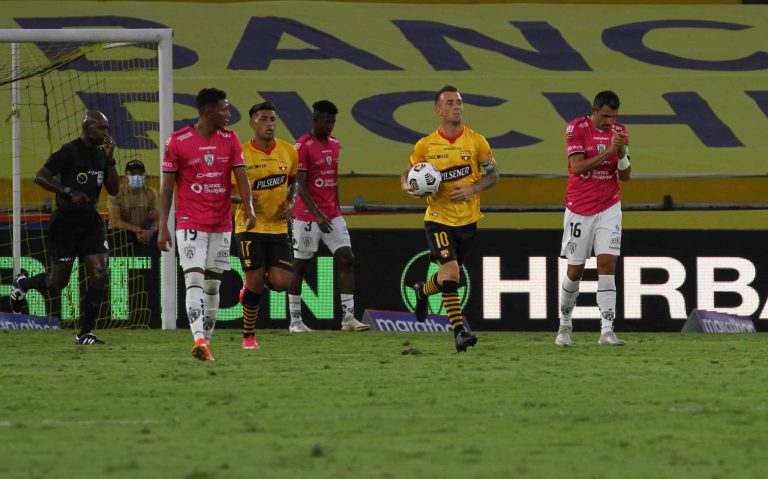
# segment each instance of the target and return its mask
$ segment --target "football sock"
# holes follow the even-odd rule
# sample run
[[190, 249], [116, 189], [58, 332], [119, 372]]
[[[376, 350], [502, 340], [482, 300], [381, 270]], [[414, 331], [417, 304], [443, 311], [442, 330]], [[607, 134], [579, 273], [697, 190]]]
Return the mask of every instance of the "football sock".
[[39, 291], [45, 291], [47, 288], [46, 280], [47, 274], [45, 273], [39, 273], [39, 274], [19, 280], [18, 283], [19, 287], [26, 292], [31, 289]]
[[350, 294], [340, 294], [342, 317], [342, 321], [347, 321], [352, 318], [354, 318], [354, 295]]
[[204, 332], [203, 319], [205, 310], [203, 289], [204, 283], [204, 274], [197, 272], [185, 273], [186, 293], [186, 303], [187, 315], [190, 323], [190, 327], [195, 341], [205, 338]]
[[98, 289], [90, 286], [87, 290], [83, 306], [83, 313], [81, 317], [80, 330], [80, 335], [90, 333], [93, 329], [95, 321], [100, 309], [101, 304], [106, 296], [106, 291], [102, 289]]
[[571, 316], [576, 303], [577, 298], [579, 294], [579, 290], [580, 280], [573, 281], [566, 274], [561, 285], [560, 300], [560, 325], [571, 325]]
[[449, 317], [450, 322], [454, 330], [454, 334], [457, 334], [464, 329], [462, 318], [462, 314], [458, 292], [458, 282], [445, 280], [442, 285], [442, 297], [444, 306]]
[[209, 342], [212, 336], [215, 326], [220, 300], [220, 296], [219, 292], [221, 280], [207, 279], [204, 282], [203, 290], [204, 294], [204, 315], [203, 319], [204, 331], [204, 338]]
[[294, 295], [288, 294], [289, 302], [289, 311], [292, 322], [298, 322], [302, 321], [301, 310], [301, 295]]
[[435, 294], [441, 291], [441, 287], [438, 283], [438, 274], [436, 271], [429, 279], [428, 281], [424, 283], [422, 287], [420, 292], [423, 296], [427, 297]]
[[256, 322], [259, 311], [259, 306], [261, 295], [255, 293], [246, 288], [244, 293], [242, 302], [243, 310], [243, 336], [246, 337], [255, 335]]
[[601, 317], [601, 334], [608, 332], [613, 330], [613, 324], [615, 315], [616, 301], [616, 296], [615, 275], [598, 275], [598, 284], [596, 297]]

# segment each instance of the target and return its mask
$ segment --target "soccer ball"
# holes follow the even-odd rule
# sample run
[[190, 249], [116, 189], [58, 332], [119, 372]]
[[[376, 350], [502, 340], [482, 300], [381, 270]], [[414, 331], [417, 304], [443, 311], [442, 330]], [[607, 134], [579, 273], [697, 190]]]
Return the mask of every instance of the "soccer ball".
[[434, 165], [430, 163], [422, 162], [414, 165], [410, 170], [407, 177], [407, 181], [413, 192], [420, 197], [430, 196], [437, 192], [441, 183], [441, 174]]

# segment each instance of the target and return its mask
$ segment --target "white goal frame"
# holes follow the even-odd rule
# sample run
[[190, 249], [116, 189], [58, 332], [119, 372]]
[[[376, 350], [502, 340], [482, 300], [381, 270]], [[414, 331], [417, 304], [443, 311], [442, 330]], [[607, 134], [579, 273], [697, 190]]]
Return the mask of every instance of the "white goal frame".
[[[0, 43], [10, 43], [12, 55], [12, 70], [19, 71], [18, 55], [18, 43], [47, 42], [72, 42], [95, 43], [105, 42], [120, 43], [152, 43], [157, 45], [159, 88], [159, 133], [161, 144], [171, 135], [173, 126], [173, 84], [172, 29], [0, 29]], [[13, 238], [14, 275], [20, 271], [21, 221], [21, 156], [20, 152], [21, 124], [17, 111], [20, 96], [18, 82], [13, 82], [11, 86], [13, 119], [12, 126]], [[161, 291], [161, 316], [163, 329], [175, 329], [177, 305], [176, 292], [176, 258], [175, 247], [169, 252], [162, 252], [160, 263]], [[176, 230], [172, 205], [168, 221], [168, 227], [172, 233]], [[159, 163], [162, 171], [163, 147], [159, 151]]]

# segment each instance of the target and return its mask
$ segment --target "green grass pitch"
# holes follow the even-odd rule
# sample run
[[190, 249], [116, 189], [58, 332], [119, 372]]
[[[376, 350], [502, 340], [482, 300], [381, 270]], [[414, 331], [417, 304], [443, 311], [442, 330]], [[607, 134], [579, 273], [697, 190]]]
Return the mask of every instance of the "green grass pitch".
[[462, 355], [455, 354], [449, 333], [360, 333], [322, 332], [291, 336], [285, 331], [259, 331], [260, 350], [242, 351], [238, 331], [220, 329], [213, 338], [214, 363], [199, 363], [189, 355], [192, 343], [190, 331], [101, 331], [105, 347], [75, 347], [73, 330], [32, 332], [0, 331], [0, 478], [359, 478], [764, 478], [768, 472], [768, 348], [764, 335], [622, 334], [629, 344], [622, 348], [596, 346], [597, 333], [574, 333], [574, 347], [560, 350], [553, 345], [554, 333], [479, 333], [479, 346]]

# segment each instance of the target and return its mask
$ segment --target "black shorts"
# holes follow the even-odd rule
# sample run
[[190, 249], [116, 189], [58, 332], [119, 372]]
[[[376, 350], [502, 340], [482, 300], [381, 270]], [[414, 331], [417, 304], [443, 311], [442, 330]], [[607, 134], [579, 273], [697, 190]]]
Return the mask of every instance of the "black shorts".
[[105, 226], [98, 212], [94, 210], [80, 210], [64, 211], [58, 210], [51, 215], [48, 231], [48, 245], [52, 261], [56, 263], [72, 263], [76, 258], [81, 260], [88, 256], [96, 254], [104, 254], [109, 252], [105, 234]]
[[476, 223], [456, 227], [434, 222], [425, 221], [425, 226], [427, 241], [431, 254], [431, 259], [441, 264], [456, 260], [461, 265], [468, 253], [475, 236], [477, 229]]
[[240, 259], [243, 271], [255, 270], [264, 266], [268, 267], [278, 267], [292, 272], [293, 256], [292, 247], [288, 234], [273, 234], [244, 232], [235, 235], [237, 245], [237, 252]]

